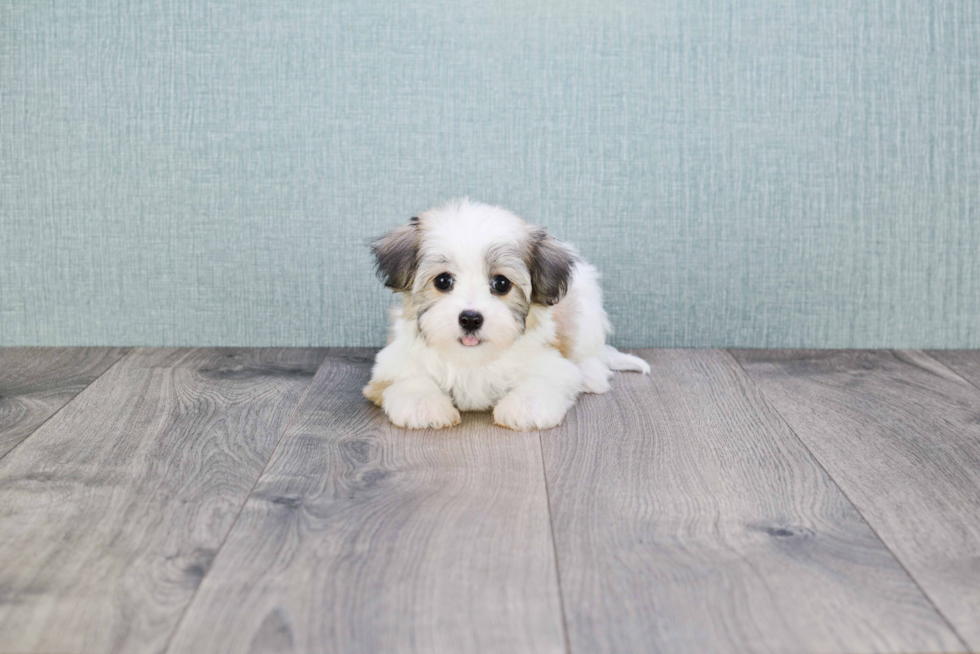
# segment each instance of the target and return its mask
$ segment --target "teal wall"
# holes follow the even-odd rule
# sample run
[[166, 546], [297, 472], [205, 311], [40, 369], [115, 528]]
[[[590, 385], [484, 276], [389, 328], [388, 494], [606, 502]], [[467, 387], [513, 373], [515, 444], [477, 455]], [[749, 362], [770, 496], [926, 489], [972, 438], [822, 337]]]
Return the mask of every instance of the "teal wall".
[[0, 9], [0, 344], [117, 344], [366, 345], [383, 343], [386, 294], [374, 277], [364, 241], [438, 201], [461, 194], [503, 205], [574, 243], [603, 270], [616, 341], [624, 346], [980, 346], [980, 3], [975, 0], [674, 0], [666, 2], [487, 1], [161, 0], [5, 0]]

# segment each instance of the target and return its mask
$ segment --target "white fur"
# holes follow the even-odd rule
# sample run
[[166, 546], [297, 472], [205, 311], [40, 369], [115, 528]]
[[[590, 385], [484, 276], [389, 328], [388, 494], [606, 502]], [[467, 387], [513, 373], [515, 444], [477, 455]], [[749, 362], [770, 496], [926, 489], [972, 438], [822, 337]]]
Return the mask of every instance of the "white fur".
[[[504, 274], [530, 298], [533, 290], [529, 271], [522, 264], [503, 270], [487, 270], [486, 252], [495, 245], [518, 247], [527, 240], [530, 227], [511, 212], [462, 199], [422, 214], [418, 269], [403, 308], [394, 312], [390, 344], [378, 353], [370, 383], [364, 393], [379, 402], [393, 423], [406, 428], [440, 428], [460, 423], [460, 411], [492, 410], [495, 423], [517, 430], [544, 429], [558, 425], [580, 392], [605, 393], [614, 370], [650, 371], [644, 360], [620, 352], [604, 343], [610, 329], [595, 268], [579, 260], [573, 266], [566, 296], [554, 307], [531, 303], [524, 327], [504, 299], [492, 293], [489, 280], [495, 274]], [[458, 318], [462, 310], [479, 311], [484, 318], [478, 346], [463, 346]], [[450, 272], [456, 279], [450, 293], [436, 293], [430, 285], [440, 272]], [[558, 349], [556, 310], [565, 316], [564, 346], [567, 358]], [[414, 312], [424, 293], [435, 299], [418, 320]]]

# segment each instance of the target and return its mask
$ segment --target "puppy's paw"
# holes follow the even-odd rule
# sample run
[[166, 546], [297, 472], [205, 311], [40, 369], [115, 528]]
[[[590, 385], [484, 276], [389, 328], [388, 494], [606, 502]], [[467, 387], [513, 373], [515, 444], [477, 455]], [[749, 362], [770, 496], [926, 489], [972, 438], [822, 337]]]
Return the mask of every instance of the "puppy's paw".
[[579, 366], [582, 376], [582, 390], [587, 393], [600, 394], [607, 393], [610, 389], [610, 380], [613, 374], [609, 368], [596, 358], [590, 358], [581, 362]]
[[562, 398], [539, 394], [522, 394], [517, 391], [504, 397], [495, 407], [493, 413], [494, 422], [498, 425], [520, 431], [552, 428], [560, 424], [567, 410], [567, 404]]
[[445, 428], [459, 424], [461, 420], [459, 412], [447, 396], [440, 394], [413, 394], [387, 393], [384, 398], [383, 407], [391, 422], [399, 427], [410, 429]]

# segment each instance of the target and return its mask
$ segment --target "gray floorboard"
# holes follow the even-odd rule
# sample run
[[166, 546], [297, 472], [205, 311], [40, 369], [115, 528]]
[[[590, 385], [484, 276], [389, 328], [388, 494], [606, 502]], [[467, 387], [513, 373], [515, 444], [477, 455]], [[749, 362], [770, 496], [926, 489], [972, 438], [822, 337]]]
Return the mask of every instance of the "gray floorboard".
[[943, 363], [979, 389], [980, 389], [980, 351], [948, 350], [942, 351], [928, 351], [927, 354]]
[[126, 348], [0, 348], [0, 459], [8, 453], [126, 353]]
[[726, 351], [642, 350], [653, 371], [652, 377], [618, 374], [608, 395], [582, 397], [562, 428], [542, 433], [562, 591], [572, 652], [920, 652], [961, 651], [965, 648], [922, 592]]
[[205, 349], [67, 350], [0, 349], [0, 446], [16, 430], [18, 443], [0, 458], [0, 654], [18, 652], [522, 652], [838, 652], [953, 652], [980, 647], [980, 389], [980, 353], [646, 350], [653, 375], [618, 374], [608, 395], [582, 397], [559, 429], [521, 434], [492, 426], [488, 414], [464, 414], [462, 426], [444, 431], [400, 431], [360, 395], [374, 350]]
[[253, 486], [326, 352], [309, 350], [227, 350], [136, 350], [100, 377], [0, 463], [0, 652], [160, 652]]
[[183, 620], [169, 652], [429, 652], [559, 652], [564, 650], [559, 601], [538, 434], [513, 432], [492, 426], [486, 414], [464, 414], [464, 426], [442, 431], [404, 431], [391, 426], [381, 411], [364, 400], [359, 389], [367, 382], [374, 351], [345, 352], [328, 357]]
[[[800, 351], [743, 351], [734, 353], [773, 404], [964, 639], [974, 650], [980, 650], [980, 391], [922, 352]], [[959, 374], [971, 374], [964, 367]]]

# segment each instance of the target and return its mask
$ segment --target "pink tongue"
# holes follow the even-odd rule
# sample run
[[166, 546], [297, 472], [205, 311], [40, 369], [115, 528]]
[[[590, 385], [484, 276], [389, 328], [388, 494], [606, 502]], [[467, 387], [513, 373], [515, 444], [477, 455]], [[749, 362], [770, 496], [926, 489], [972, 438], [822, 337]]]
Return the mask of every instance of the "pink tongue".
[[479, 338], [473, 335], [464, 335], [461, 340], [463, 345], [468, 346], [475, 346], [479, 344]]

